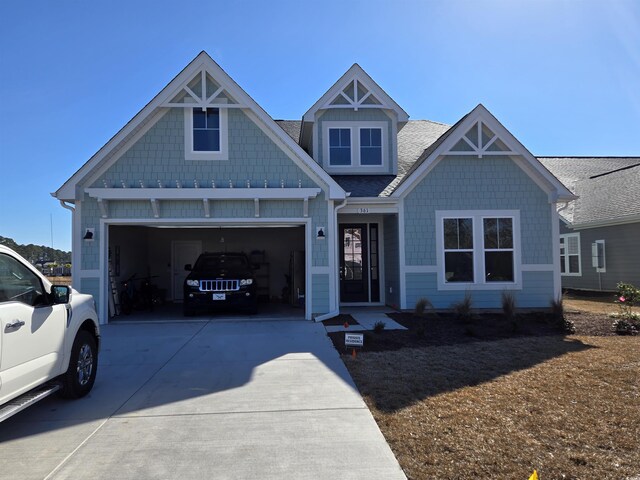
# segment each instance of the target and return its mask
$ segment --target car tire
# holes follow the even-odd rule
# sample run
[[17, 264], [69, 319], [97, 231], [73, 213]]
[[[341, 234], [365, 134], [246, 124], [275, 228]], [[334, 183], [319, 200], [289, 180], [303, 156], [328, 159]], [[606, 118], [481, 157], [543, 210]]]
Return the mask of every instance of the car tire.
[[91, 390], [94, 384], [96, 377], [98, 360], [98, 356], [96, 341], [93, 335], [84, 330], [80, 330], [77, 334], [72, 347], [69, 365], [66, 373], [62, 375], [62, 389], [60, 393], [64, 398], [80, 398], [88, 394]]

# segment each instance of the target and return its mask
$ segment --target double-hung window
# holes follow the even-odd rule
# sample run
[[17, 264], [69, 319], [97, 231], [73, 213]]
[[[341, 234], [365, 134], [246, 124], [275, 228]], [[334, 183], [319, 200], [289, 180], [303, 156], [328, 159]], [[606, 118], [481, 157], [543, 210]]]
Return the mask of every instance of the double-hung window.
[[473, 223], [473, 218], [445, 218], [443, 222], [444, 234], [444, 251], [445, 277], [447, 282], [474, 282]]
[[521, 280], [519, 250], [520, 237], [519, 230], [519, 211], [437, 211], [436, 216], [436, 236], [438, 271], [438, 288], [443, 289], [473, 289], [520, 288]]
[[361, 165], [374, 166], [378, 166], [382, 165], [382, 128], [360, 128], [360, 161]]
[[560, 267], [561, 275], [566, 276], [581, 276], [580, 245], [580, 233], [575, 233], [573, 234], [566, 234], [560, 235]]
[[343, 172], [348, 173], [364, 172], [373, 173], [382, 173], [387, 171], [389, 162], [387, 150], [387, 133], [388, 125], [384, 122], [340, 122], [328, 121], [323, 124], [324, 141], [323, 152], [326, 168], [333, 173]]
[[184, 109], [185, 111], [185, 159], [190, 160], [226, 160], [228, 157], [227, 149], [228, 143], [227, 120], [227, 109], [223, 108], [211, 107], [204, 108], [200, 107], [188, 107]]
[[352, 161], [351, 154], [351, 130], [348, 128], [331, 128], [329, 131], [329, 157], [330, 165], [335, 166], [344, 166], [351, 165]]
[[514, 260], [513, 237], [513, 219], [508, 217], [503, 218], [498, 217], [494, 218], [483, 218], [484, 254], [484, 274], [486, 282], [514, 282]]

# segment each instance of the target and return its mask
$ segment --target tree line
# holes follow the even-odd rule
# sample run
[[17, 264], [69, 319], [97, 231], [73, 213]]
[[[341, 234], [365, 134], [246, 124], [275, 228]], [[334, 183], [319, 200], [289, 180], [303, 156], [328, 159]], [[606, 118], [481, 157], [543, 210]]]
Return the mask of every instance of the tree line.
[[33, 264], [44, 262], [54, 262], [61, 266], [67, 264], [71, 264], [71, 252], [67, 252], [41, 245], [32, 245], [34, 244], [23, 245], [17, 244], [13, 239], [0, 236], [0, 244], [8, 247], [15, 251]]

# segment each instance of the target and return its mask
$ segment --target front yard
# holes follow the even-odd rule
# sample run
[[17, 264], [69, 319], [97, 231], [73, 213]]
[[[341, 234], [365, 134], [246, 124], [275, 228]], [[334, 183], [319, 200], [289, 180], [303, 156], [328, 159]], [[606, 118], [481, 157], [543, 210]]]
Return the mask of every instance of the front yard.
[[[583, 313], [573, 309], [567, 317], [576, 319], [582, 315], [582, 322], [576, 321], [577, 335], [564, 336], [538, 317], [524, 317], [518, 324], [501, 320], [497, 314], [494, 319], [482, 318], [463, 323], [456, 319], [431, 316], [418, 320], [405, 313], [393, 317], [410, 328], [405, 332], [367, 333], [364, 350], [355, 357], [345, 354], [343, 358], [360, 391], [409, 479], [505, 478], [526, 479], [536, 468], [541, 479], [634, 478], [640, 474], [640, 338], [612, 336], [611, 318]], [[332, 337], [339, 348], [338, 335]]]

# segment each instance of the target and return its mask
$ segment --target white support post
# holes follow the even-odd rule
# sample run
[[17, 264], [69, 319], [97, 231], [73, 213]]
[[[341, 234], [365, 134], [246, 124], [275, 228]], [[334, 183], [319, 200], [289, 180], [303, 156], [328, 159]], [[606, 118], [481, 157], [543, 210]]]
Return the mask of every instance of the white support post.
[[159, 218], [159, 202], [155, 199], [151, 198], [153, 199], [150, 199], [152, 209], [154, 217], [155, 218]]
[[309, 199], [307, 198], [304, 199], [303, 208], [303, 215], [305, 218], [309, 216], [308, 210], [309, 208]]
[[260, 201], [258, 198], [254, 198], [255, 212], [255, 216], [256, 218], [260, 217]]
[[104, 218], [108, 218], [108, 201], [100, 198], [98, 198], [97, 201], [99, 208], [101, 212], [101, 217]]
[[208, 199], [203, 199], [204, 215], [206, 218], [210, 218], [210, 204]]

